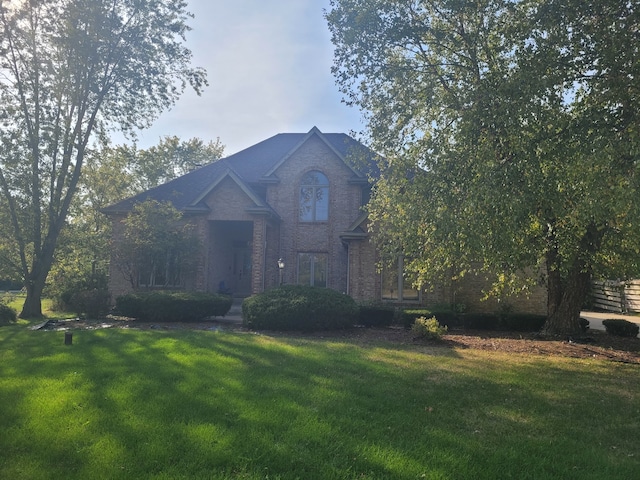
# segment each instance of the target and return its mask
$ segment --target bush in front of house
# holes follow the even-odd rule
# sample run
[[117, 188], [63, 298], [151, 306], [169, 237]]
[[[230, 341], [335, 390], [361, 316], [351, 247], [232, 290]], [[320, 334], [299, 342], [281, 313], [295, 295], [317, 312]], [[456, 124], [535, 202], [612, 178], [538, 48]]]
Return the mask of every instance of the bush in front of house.
[[167, 322], [171, 321], [180, 322], [198, 321], [211, 316], [224, 316], [231, 309], [232, 301], [231, 296], [210, 293], [181, 291], [140, 291], [116, 297], [116, 308], [118, 313], [123, 316], [135, 318], [142, 321], [157, 322]]
[[605, 327], [607, 333], [612, 335], [624, 337], [629, 337], [634, 338], [639, 334], [640, 328], [637, 324], [623, 319], [607, 319], [602, 322]]
[[385, 327], [391, 325], [393, 322], [395, 313], [393, 308], [388, 306], [373, 304], [361, 304], [359, 307], [359, 323], [366, 327]]
[[0, 325], [6, 325], [10, 323], [14, 323], [17, 319], [17, 314], [15, 310], [4, 303], [0, 302]]
[[499, 328], [502, 330], [524, 332], [536, 332], [541, 330], [546, 320], [546, 315], [541, 315], [522, 313], [507, 313], [509, 314], [504, 314], [499, 317]]
[[80, 317], [94, 319], [101, 318], [107, 315], [111, 306], [111, 296], [108, 290], [104, 288], [93, 288], [95, 289], [83, 290], [75, 293], [70, 296], [68, 303], [69, 308]]
[[285, 285], [245, 299], [242, 305], [243, 322], [246, 327], [254, 329], [314, 331], [319, 330], [332, 330], [349, 328], [358, 323], [359, 319], [359, 307], [351, 297], [331, 289], [298, 285]]
[[414, 324], [417, 319], [423, 317], [428, 318], [435, 317], [440, 324], [449, 327], [457, 326], [460, 325], [460, 319], [458, 314], [450, 310], [417, 308], [418, 309], [406, 309], [401, 312], [400, 317], [400, 321], [406, 330], [412, 329]]
[[446, 326], [441, 326], [435, 316], [428, 319], [425, 317], [418, 317], [415, 321], [411, 329], [412, 332], [416, 338], [422, 338], [432, 340], [440, 340], [442, 336], [447, 333], [448, 329]]
[[500, 324], [500, 319], [497, 314], [481, 313], [466, 313], [463, 320], [465, 329], [478, 330], [497, 330]]

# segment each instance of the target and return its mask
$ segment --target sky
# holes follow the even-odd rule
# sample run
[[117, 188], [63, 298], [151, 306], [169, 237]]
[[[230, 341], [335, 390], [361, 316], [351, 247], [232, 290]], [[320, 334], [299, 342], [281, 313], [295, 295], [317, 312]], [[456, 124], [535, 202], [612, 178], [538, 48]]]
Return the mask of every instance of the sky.
[[[193, 65], [207, 69], [209, 85], [199, 97], [188, 89], [172, 109], [163, 113], [150, 129], [140, 132], [137, 144], [141, 149], [156, 145], [163, 136], [175, 135], [184, 140], [197, 137], [205, 141], [219, 139], [225, 146], [225, 157], [279, 133], [288, 132], [307, 132], [316, 125], [324, 133], [363, 131], [362, 116], [357, 109], [345, 105], [330, 70], [333, 60], [333, 47], [322, 9], [329, 9], [329, 0], [188, 0], [188, 10], [196, 16], [189, 22], [193, 30], [188, 34], [186, 45], [193, 53]], [[120, 144], [124, 141], [116, 135], [113, 141]]]

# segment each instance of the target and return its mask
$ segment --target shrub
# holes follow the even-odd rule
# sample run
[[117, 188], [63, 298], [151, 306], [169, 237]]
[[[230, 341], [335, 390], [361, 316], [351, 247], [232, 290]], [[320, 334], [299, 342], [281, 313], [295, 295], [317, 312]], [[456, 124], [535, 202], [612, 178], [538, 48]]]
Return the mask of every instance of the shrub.
[[612, 335], [624, 337], [629, 337], [634, 338], [639, 334], [640, 328], [637, 324], [623, 319], [607, 319], [602, 322], [605, 327], [607, 333]]
[[79, 314], [89, 314], [84, 311], [78, 311], [79, 306], [73, 304], [73, 297], [82, 292], [97, 290], [107, 292], [108, 282], [107, 276], [103, 273], [99, 272], [95, 274], [89, 274], [77, 273], [77, 275], [56, 275], [46, 289], [46, 294], [53, 299], [53, 309], [59, 311], [72, 311]]
[[400, 320], [405, 329], [410, 330], [413, 326], [416, 320], [422, 317], [429, 318], [433, 316], [432, 312], [427, 309], [406, 309], [401, 312], [400, 316]]
[[412, 332], [416, 337], [437, 340], [441, 339], [442, 335], [446, 334], [447, 330], [448, 330], [446, 326], [441, 326], [435, 316], [428, 319], [425, 317], [418, 317], [415, 321], [411, 329]]
[[546, 316], [542, 315], [519, 313], [510, 313], [499, 316], [499, 328], [503, 330], [526, 332], [536, 332], [542, 329], [546, 320]]
[[579, 317], [579, 325], [582, 332], [585, 333], [589, 330], [589, 326], [590, 324], [589, 320], [586, 319], [581, 317], [580, 319]]
[[80, 291], [72, 295], [69, 300], [68, 304], [72, 311], [79, 316], [83, 316], [94, 319], [104, 317], [109, 312], [110, 308], [111, 295], [107, 289], [98, 288]]
[[359, 322], [366, 327], [388, 326], [392, 324], [394, 319], [394, 310], [390, 307], [382, 305], [359, 305]]
[[4, 325], [15, 322], [17, 320], [17, 316], [16, 311], [12, 308], [5, 304], [0, 302], [0, 325]]
[[299, 330], [303, 331], [326, 330], [349, 328], [358, 322], [359, 308], [351, 297], [331, 289], [296, 285], [285, 285], [245, 299], [242, 305], [243, 322], [246, 327], [258, 329], [277, 330]]
[[164, 291], [141, 291], [117, 297], [116, 302], [116, 309], [122, 315], [138, 319], [142, 321], [151, 321], [158, 322], [175, 321], [180, 322], [197, 321], [210, 316], [223, 316], [231, 309], [232, 301], [231, 296], [210, 293], [179, 291]]
[[456, 313], [450, 310], [435, 308], [429, 309], [411, 309], [403, 310], [400, 317], [401, 323], [403, 324], [404, 328], [408, 330], [412, 328], [415, 320], [421, 317], [427, 317], [425, 318], [435, 317], [441, 325], [449, 327], [460, 325], [460, 316]]
[[488, 330], [496, 330], [498, 327], [500, 322], [498, 316], [494, 314], [470, 313], [466, 313], [464, 317], [464, 324], [465, 328], [469, 329]]

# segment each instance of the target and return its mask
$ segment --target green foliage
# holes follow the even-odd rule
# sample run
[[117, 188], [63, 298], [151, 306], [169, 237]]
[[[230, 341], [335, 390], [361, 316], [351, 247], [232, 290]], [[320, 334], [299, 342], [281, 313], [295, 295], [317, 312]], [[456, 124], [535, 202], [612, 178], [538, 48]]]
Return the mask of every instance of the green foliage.
[[425, 317], [418, 317], [415, 321], [411, 328], [412, 333], [418, 338], [423, 338], [431, 340], [441, 340], [442, 335], [446, 334], [448, 330], [446, 326], [441, 326], [435, 316], [428, 319]]
[[93, 319], [101, 318], [107, 315], [111, 307], [111, 296], [109, 292], [106, 288], [95, 288], [87, 290], [82, 290], [78, 291], [71, 296], [69, 302], [69, 308], [76, 313], [79, 317], [83, 317]]
[[21, 316], [41, 316], [41, 295], [54, 258], [56, 246], [69, 214], [90, 145], [110, 128], [131, 132], [149, 126], [160, 113], [173, 105], [189, 84], [198, 94], [207, 83], [205, 71], [191, 66], [191, 52], [183, 46], [190, 16], [183, 1], [159, 0], [144, 2], [125, 0], [52, 0], [3, 2], [0, 11], [0, 122], [0, 260], [23, 278], [27, 295]]
[[424, 317], [428, 318], [435, 317], [439, 323], [448, 327], [457, 326], [461, 323], [459, 315], [441, 306], [434, 306], [434, 309], [406, 309], [401, 312], [400, 319], [402, 324], [407, 330], [411, 329], [417, 318]]
[[541, 330], [545, 323], [547, 318], [546, 315], [541, 315], [518, 313], [510, 313], [508, 314], [503, 314], [499, 315], [499, 328], [502, 330], [524, 332], [537, 332]]
[[464, 315], [463, 321], [465, 329], [480, 330], [497, 330], [499, 326], [500, 322], [500, 318], [497, 314], [485, 313], [468, 313]]
[[519, 293], [542, 277], [548, 282], [550, 316], [546, 331], [565, 328], [560, 318], [575, 318], [575, 330], [591, 272], [619, 272], [615, 276], [627, 277], [640, 272], [640, 188], [639, 179], [640, 111], [636, 107], [640, 101], [638, 4], [624, 0], [564, 0], [452, 2], [448, 0], [425, 2], [388, 2], [381, 0], [333, 0], [327, 16], [335, 49], [334, 74], [348, 101], [364, 110], [373, 147], [384, 156], [380, 163], [381, 176], [368, 207], [376, 244], [385, 256], [405, 254], [407, 271], [425, 285], [451, 281], [482, 268], [497, 276], [496, 292]]
[[106, 291], [108, 282], [106, 274], [102, 273], [95, 273], [67, 268], [58, 265], [52, 272], [50, 281], [45, 291], [46, 295], [53, 300], [53, 309], [60, 311], [75, 311], [79, 314], [87, 312], [78, 312], [72, 301], [72, 297], [78, 292], [98, 290]]
[[136, 318], [141, 321], [156, 322], [185, 322], [198, 321], [211, 316], [224, 316], [231, 309], [232, 301], [231, 296], [208, 293], [181, 291], [140, 291], [116, 297], [116, 309], [118, 314], [128, 317]]
[[1, 301], [0, 302], [0, 325], [4, 325], [15, 322], [17, 319], [17, 314], [15, 310]]
[[607, 333], [612, 335], [624, 337], [628, 337], [635, 338], [639, 334], [640, 328], [637, 324], [623, 319], [606, 319], [602, 322], [605, 327]]
[[359, 318], [360, 324], [366, 327], [379, 327], [388, 326], [392, 324], [394, 320], [395, 312], [393, 308], [384, 305], [368, 304], [361, 304], [359, 307]]
[[580, 328], [583, 333], [586, 333], [589, 329], [590, 321], [584, 318], [580, 318], [579, 321]]
[[243, 322], [248, 328], [274, 330], [299, 330], [304, 331], [329, 330], [349, 328], [358, 323], [359, 315], [359, 308], [351, 297], [331, 289], [298, 285], [285, 285], [245, 299], [242, 305]]
[[114, 247], [113, 260], [120, 271], [134, 288], [150, 285], [158, 287], [182, 286], [182, 279], [189, 270], [195, 267], [199, 245], [193, 225], [183, 220], [183, 215], [168, 202], [158, 202], [154, 200], [147, 200], [134, 206], [132, 210], [122, 222], [124, 226], [122, 238]]

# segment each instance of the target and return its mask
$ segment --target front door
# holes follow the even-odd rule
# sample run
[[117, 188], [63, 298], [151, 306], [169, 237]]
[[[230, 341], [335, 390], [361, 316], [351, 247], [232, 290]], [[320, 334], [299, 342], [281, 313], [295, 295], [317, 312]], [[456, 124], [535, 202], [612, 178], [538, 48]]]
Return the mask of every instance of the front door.
[[233, 247], [233, 266], [232, 270], [233, 276], [233, 280], [232, 289], [234, 296], [245, 297], [251, 294], [252, 251], [250, 247]]

